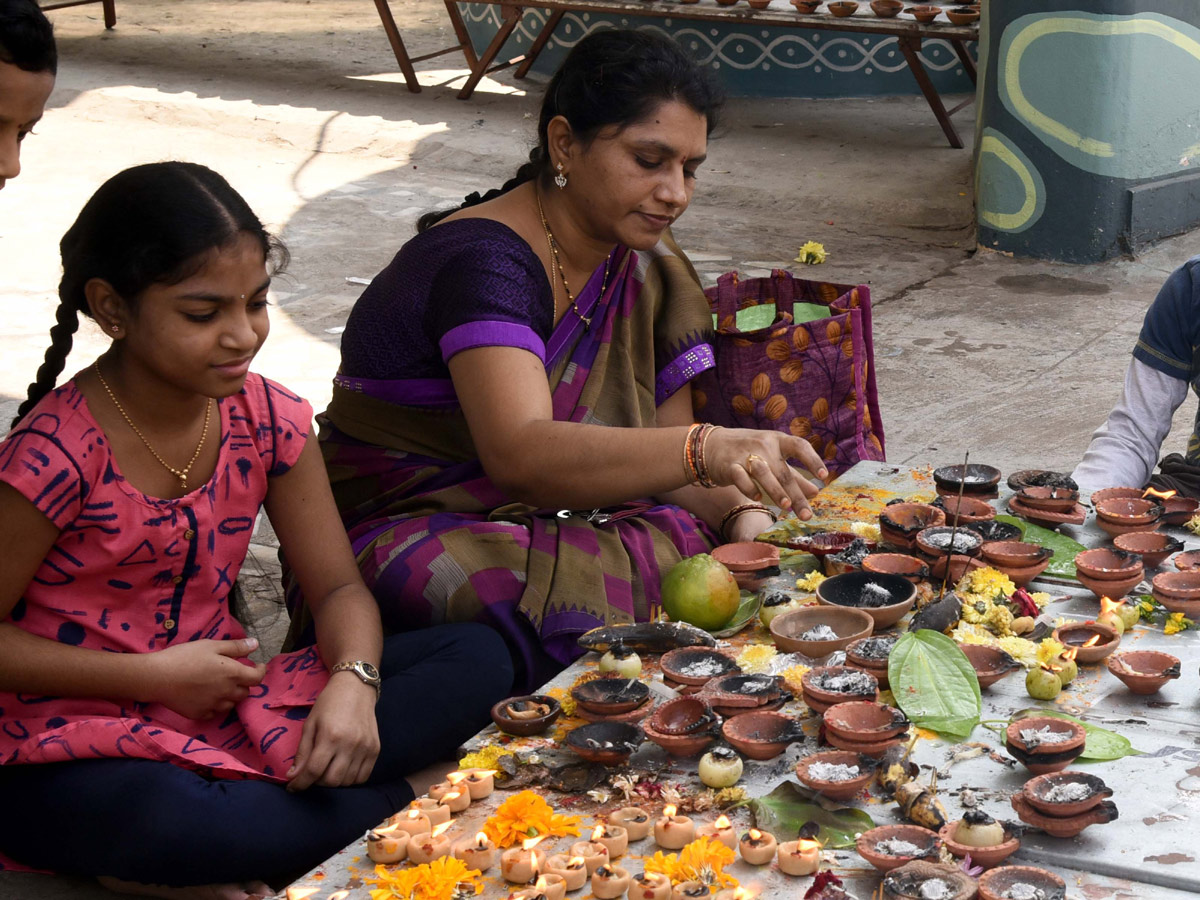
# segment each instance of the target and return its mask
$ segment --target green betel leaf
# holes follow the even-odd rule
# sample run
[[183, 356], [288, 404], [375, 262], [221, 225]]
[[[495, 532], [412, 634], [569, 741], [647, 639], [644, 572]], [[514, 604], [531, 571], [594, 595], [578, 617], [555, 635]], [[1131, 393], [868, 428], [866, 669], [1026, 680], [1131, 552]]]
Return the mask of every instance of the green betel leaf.
[[996, 520], [1017, 526], [1022, 530], [1023, 540], [1053, 550], [1054, 554], [1044, 572], [1049, 575], [1055, 575], [1060, 577], [1075, 578], [1076, 574], [1074, 559], [1076, 554], [1086, 549], [1083, 545], [1067, 536], [1043, 527], [1009, 515], [996, 515]]
[[888, 676], [892, 693], [899, 707], [915, 725], [961, 740], [968, 736], [980, 719], [981, 697], [977, 676], [962, 650], [946, 635], [926, 629], [900, 636], [889, 657]]
[[1013, 721], [1033, 716], [1048, 716], [1073, 722], [1081, 726], [1086, 731], [1086, 740], [1083, 752], [1078, 758], [1078, 762], [1097, 761], [1110, 761], [1133, 755], [1141, 755], [1143, 752], [1134, 748], [1128, 738], [1116, 732], [1096, 726], [1064, 713], [1035, 707], [1022, 710], [1013, 716]]
[[821, 827], [817, 839], [827, 848], [840, 849], [852, 847], [858, 835], [873, 828], [875, 824], [869, 815], [861, 809], [846, 807], [830, 810], [819, 804], [815, 793], [792, 781], [785, 781], [766, 796], [749, 800], [746, 804], [754, 815], [756, 828], [771, 832], [781, 841], [794, 840], [801, 827], [809, 822], [816, 822]]

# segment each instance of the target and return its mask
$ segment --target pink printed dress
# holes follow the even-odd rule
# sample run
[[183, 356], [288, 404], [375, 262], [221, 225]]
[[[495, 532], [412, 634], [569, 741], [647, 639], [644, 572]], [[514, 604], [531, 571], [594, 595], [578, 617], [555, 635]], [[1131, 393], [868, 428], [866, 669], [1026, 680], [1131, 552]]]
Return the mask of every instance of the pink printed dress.
[[[147, 497], [126, 482], [110, 452], [108, 442], [72, 380], [45, 397], [0, 445], [0, 479], [24, 495], [61, 530], [59, 538], [6, 622], [34, 635], [89, 649], [125, 653], [153, 652], [196, 639], [241, 639], [246, 633], [229, 611], [227, 596], [236, 581], [270, 477], [285, 473], [296, 462], [308, 437], [312, 415], [310, 404], [273, 382], [251, 373], [240, 393], [219, 401], [221, 447], [215, 472], [208, 483], [178, 500]], [[137, 758], [166, 761], [215, 778], [258, 778], [282, 783], [298, 746], [302, 724], [329, 675], [314, 648], [273, 658], [262, 683], [226, 717], [194, 721], [161, 705], [0, 692], [0, 764], [35, 764], [94, 758]]]

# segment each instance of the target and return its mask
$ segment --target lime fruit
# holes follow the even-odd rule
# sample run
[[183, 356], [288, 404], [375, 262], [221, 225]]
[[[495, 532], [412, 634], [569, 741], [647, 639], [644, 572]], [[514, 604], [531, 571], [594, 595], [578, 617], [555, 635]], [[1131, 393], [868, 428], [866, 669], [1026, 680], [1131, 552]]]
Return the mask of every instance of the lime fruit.
[[700, 554], [677, 563], [662, 582], [662, 607], [671, 620], [685, 622], [710, 631], [719, 630], [732, 619], [740, 603], [739, 588], [733, 576], [725, 566], [708, 554]]

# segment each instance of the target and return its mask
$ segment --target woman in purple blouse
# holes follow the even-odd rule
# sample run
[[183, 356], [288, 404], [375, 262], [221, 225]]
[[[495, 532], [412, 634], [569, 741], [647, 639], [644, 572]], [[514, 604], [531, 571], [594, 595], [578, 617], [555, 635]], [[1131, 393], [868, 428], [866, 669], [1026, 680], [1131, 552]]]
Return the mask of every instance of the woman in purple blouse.
[[365, 580], [379, 601], [385, 627], [404, 631], [442, 622], [483, 621], [504, 634], [525, 687], [535, 686], [578, 655], [577, 635], [600, 624], [651, 619], [657, 612], [661, 577], [681, 558], [709, 550], [718, 541], [752, 539], [773, 521], [761, 498], [809, 517], [806, 499], [817, 489], [788, 464], [793, 459], [822, 479], [825, 467], [806, 441], [776, 432], [695, 427], [689, 381], [713, 364], [710, 311], [694, 271], [670, 237], [669, 226], [688, 207], [720, 100], [702, 71], [672, 41], [647, 32], [603, 32], [580, 41], [548, 86], [531, 159], [501, 189], [470, 197], [454, 212], [426, 215], [418, 231], [363, 294], [349, 318], [342, 345], [342, 364], [321, 433], [327, 468]]

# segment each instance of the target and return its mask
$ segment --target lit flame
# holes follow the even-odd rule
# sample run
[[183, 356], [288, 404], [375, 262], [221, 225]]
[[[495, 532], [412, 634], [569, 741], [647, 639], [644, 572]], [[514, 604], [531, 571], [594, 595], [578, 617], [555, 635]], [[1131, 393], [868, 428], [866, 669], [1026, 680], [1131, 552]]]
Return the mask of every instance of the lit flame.
[[317, 893], [319, 887], [304, 887], [300, 888], [288, 887], [286, 894], [287, 900], [305, 900]]
[[487, 849], [489, 839], [484, 832], [479, 832], [475, 837], [476, 847], [481, 850]]
[[1112, 613], [1117, 613], [1125, 605], [1124, 600], [1114, 601], [1107, 597], [1101, 597], [1100, 604], [1101, 615]]
[[734, 900], [752, 900], [756, 895], [754, 892], [743, 887], [737, 887], [734, 892]]
[[812, 840], [800, 839], [798, 842], [798, 852], [809, 852], [816, 849], [819, 849], [821, 845], [818, 841]]
[[725, 815], [721, 815], [714, 823], [714, 827], [719, 830], [725, 830], [731, 827], [729, 819]]
[[449, 821], [436, 826], [433, 830], [431, 835], [435, 838], [439, 836], [452, 826], [453, 822]]
[[1088, 648], [1092, 647], [1096, 645], [1100, 642], [1101, 636], [1100, 634], [1096, 634], [1091, 638], [1089, 639], [1081, 645], [1081, 649], [1084, 648]]
[[1062, 671], [1063, 667], [1059, 666], [1055, 666], [1048, 663], [1041, 665], [1042, 669], [1049, 672], [1056, 673]]
[[762, 834], [759, 830], [755, 829], [750, 829], [749, 834], [750, 840], [757, 842], [761, 840]]
[[675, 817], [677, 812], [677, 805], [666, 805], [663, 809], [663, 816], [669, 819]]
[[567, 867], [571, 869], [577, 869], [585, 866], [585, 861], [583, 857], [575, 856], [570, 858]]
[[536, 889], [543, 892], [549, 888], [549, 884], [544, 876], [539, 876], [536, 881], [535, 886]]
[[596, 826], [593, 830], [591, 838], [592, 841], [598, 841], [607, 834], [605, 826], [601, 824]]
[[330, 895], [329, 896], [328, 900], [345, 900], [349, 895], [349, 890], [339, 890]]
[[378, 836], [376, 839], [388, 836], [399, 828], [399, 823], [393, 823], [372, 829], [372, 833]]
[[460, 791], [450, 791], [443, 796], [439, 802], [446, 805], [462, 796]]
[[1069, 662], [1074, 662], [1078, 653], [1078, 648], [1073, 648], [1064, 651], [1061, 655], [1063, 659]]
[[544, 840], [546, 836], [544, 835], [538, 837], [527, 839], [522, 842], [522, 848], [527, 851], [535, 848], [540, 842]]
[[1163, 492], [1158, 491], [1149, 486], [1144, 492], [1142, 496], [1144, 498], [1152, 497], [1164, 500], [1170, 499], [1176, 495], [1178, 492], [1174, 490]]
[[498, 770], [473, 770], [467, 774], [468, 780], [477, 781], [482, 780], [483, 778], [497, 774]]
[[409, 811], [407, 815], [408, 818], [415, 820], [424, 815], [420, 809], [414, 808]]
[[468, 777], [468, 773], [462, 772], [452, 772], [447, 774], [446, 779], [452, 786], [456, 786]]

